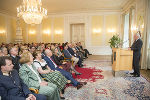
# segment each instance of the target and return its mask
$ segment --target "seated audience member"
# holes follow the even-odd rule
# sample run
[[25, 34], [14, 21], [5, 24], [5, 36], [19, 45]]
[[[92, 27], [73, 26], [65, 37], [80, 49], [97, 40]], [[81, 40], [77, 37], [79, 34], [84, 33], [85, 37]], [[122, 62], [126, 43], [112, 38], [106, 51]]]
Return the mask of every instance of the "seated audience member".
[[[55, 44], [55, 48], [57, 48], [58, 52], [57, 51], [57, 56], [62, 60], [64, 60], [64, 57], [61, 51], [62, 51], [58, 45], [59, 44]], [[52, 49], [51, 48], [51, 50], [52, 50]]]
[[28, 52], [28, 50], [27, 46], [21, 46], [20, 49], [19, 55], [21, 56], [22, 53]]
[[80, 67], [84, 66], [83, 65], [82, 63], [83, 59], [81, 59], [81, 57], [75, 53], [73, 49], [72, 48], [72, 44], [70, 43], [66, 44], [68, 45], [68, 49], [67, 49], [71, 55], [77, 58], [79, 58], [78, 65]]
[[85, 57], [86, 58], [88, 58], [88, 54], [83, 50], [81, 49], [78, 42], [76, 44], [76, 50], [80, 51]]
[[18, 48], [17, 47], [13, 47], [11, 48], [9, 54], [10, 52], [10, 57], [12, 58], [12, 62], [14, 66], [14, 70], [15, 69], [19, 72], [20, 65], [19, 61], [20, 57], [18, 55]]
[[40, 94], [42, 94], [48, 97], [48, 100], [60, 100], [59, 92], [58, 91], [57, 86], [52, 83], [44, 81], [40, 76], [36, 69], [34, 65], [32, 65], [33, 61], [33, 57], [31, 53], [29, 52], [25, 52], [27, 53], [23, 53], [20, 60], [20, 63], [23, 64], [20, 68], [19, 70], [19, 74], [21, 78], [24, 82], [29, 88], [38, 89]]
[[68, 58], [74, 61], [73, 67], [74, 66], [78, 63], [79, 59], [80, 58], [77, 58], [71, 55], [69, 51], [67, 50], [68, 48], [67, 44], [64, 44], [64, 48], [63, 53], [65, 58]]
[[45, 46], [40, 45], [37, 49], [37, 50], [41, 52], [42, 58], [43, 59], [45, 55], [44, 53], [45, 49]]
[[4, 56], [3, 55], [1, 48], [0, 49], [0, 56]]
[[82, 60], [83, 59], [86, 59], [85, 54], [79, 51], [78, 47], [77, 49], [75, 42], [73, 45], [72, 43], [72, 49], [75, 50], [73, 51], [77, 53], [76, 54], [80, 56]]
[[55, 65], [55, 63], [52, 59], [52, 57], [51, 59], [52, 54], [51, 50], [47, 49], [46, 48], [45, 53], [46, 57], [45, 55], [44, 59], [47, 63], [51, 70], [58, 71], [60, 71], [62, 75], [63, 75], [69, 80], [71, 80], [72, 84], [78, 88], [76, 89], [80, 89], [82, 86], [88, 84], [85, 82], [79, 82], [74, 79], [71, 74], [71, 73], [68, 72], [60, 68], [59, 67], [56, 63]]
[[46, 100], [46, 97], [40, 94], [32, 94], [31, 92], [27, 86], [27, 85], [23, 83], [23, 82], [20, 78], [17, 71], [15, 70], [13, 70], [13, 66], [11, 57], [6, 56], [2, 56], [1, 58], [0, 56], [0, 81], [1, 79], [0, 84], [0, 92], [1, 100]]
[[78, 42], [79, 47], [84, 51], [85, 51], [85, 53], [89, 55], [93, 55], [91, 54], [90, 54], [88, 50], [87, 49], [83, 49], [83, 47], [81, 43], [82, 42]]
[[65, 70], [68, 72], [72, 73], [73, 70], [75, 73], [75, 75], [81, 75], [81, 73], [77, 72], [74, 68], [70, 62], [65, 62], [59, 57], [58, 56], [58, 50], [56, 47], [55, 50], [53, 52], [52, 58], [55, 63], [59, 66], [60, 66]]
[[31, 54], [33, 54], [33, 52], [37, 49], [33, 46], [31, 46], [29, 51], [30, 51]]
[[3, 54], [3, 56], [8, 56], [8, 51], [6, 47], [2, 47], [1, 50], [1, 51]]
[[52, 83], [56, 85], [57, 85], [58, 88], [60, 92], [62, 98], [62, 92], [61, 92], [64, 88], [66, 86], [67, 82], [70, 83], [70, 80], [68, 80], [58, 71], [54, 71], [49, 68], [45, 60], [43, 58], [42, 60], [41, 52], [39, 51], [37, 51], [33, 53], [34, 61], [33, 63], [37, 70], [44, 79], [45, 77], [47, 81]]

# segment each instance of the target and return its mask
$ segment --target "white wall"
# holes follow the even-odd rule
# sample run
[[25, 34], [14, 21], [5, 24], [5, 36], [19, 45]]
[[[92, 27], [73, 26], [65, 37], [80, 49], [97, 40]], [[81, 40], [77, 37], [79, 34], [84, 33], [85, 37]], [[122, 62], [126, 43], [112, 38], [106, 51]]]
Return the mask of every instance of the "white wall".
[[[119, 28], [119, 34], [121, 30], [120, 31], [121, 27], [120, 29], [121, 25], [121, 19], [120, 15], [121, 15], [120, 11], [112, 11], [114, 12], [110, 11], [112, 12], [106, 11], [108, 12], [104, 12], [90, 13], [84, 13], [68, 14], [52, 15], [48, 16], [51, 17], [64, 17], [64, 42], [70, 42], [70, 24], [83, 23], [85, 24], [85, 48], [87, 48], [92, 54], [97, 55], [110, 55], [112, 54], [112, 50], [111, 49], [108, 45], [98, 46], [92, 46], [91, 43], [91, 35], [92, 31], [91, 26], [91, 20], [92, 16], [103, 16], [104, 18], [104, 26], [105, 24], [105, 16], [107, 15], [111, 15], [113, 14], [118, 15], [118, 19], [120, 26], [119, 24], [118, 30]], [[105, 32], [104, 33], [105, 35]]]

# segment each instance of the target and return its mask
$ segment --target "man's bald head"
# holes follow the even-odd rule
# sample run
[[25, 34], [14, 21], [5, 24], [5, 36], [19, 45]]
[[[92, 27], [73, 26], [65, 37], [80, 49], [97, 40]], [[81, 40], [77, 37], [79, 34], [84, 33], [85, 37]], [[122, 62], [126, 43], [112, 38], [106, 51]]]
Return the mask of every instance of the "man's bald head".
[[50, 49], [46, 49], [45, 51], [45, 55], [49, 57], [53, 56], [52, 55], [52, 51]]
[[136, 40], [140, 38], [140, 34], [139, 33], [135, 33], [137, 34], [134, 34], [134, 40]]

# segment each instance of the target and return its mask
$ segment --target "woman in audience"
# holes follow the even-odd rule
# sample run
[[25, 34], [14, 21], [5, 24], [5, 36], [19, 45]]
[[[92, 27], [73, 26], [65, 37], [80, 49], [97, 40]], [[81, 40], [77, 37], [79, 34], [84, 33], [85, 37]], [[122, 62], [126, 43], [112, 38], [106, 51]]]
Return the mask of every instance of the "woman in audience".
[[67, 62], [64, 62], [63, 59], [62, 60], [59, 56], [58, 58], [58, 50], [56, 47], [53, 51], [53, 53], [52, 58], [57, 65], [61, 67], [65, 70], [71, 73], [72, 73], [73, 70], [75, 73], [75, 75], [81, 75], [81, 73], [77, 72], [74, 67], [76, 66], [73, 67], [71, 63]]
[[19, 55], [21, 56], [22, 53], [28, 52], [28, 47], [26, 46], [21, 46], [20, 49]]
[[21, 55], [20, 63], [22, 63], [23, 64], [19, 70], [19, 74], [21, 78], [24, 82], [29, 88], [38, 89], [40, 94], [46, 95], [48, 98], [48, 100], [60, 100], [60, 98], [58, 90], [56, 85], [52, 83], [44, 81], [39, 75], [39, 74], [36, 69], [34, 65], [32, 65], [33, 61], [33, 57], [30, 52], [26, 52]]
[[64, 88], [66, 84], [71, 82], [71, 81], [66, 79], [59, 71], [54, 71], [49, 68], [45, 60], [43, 58], [42, 60], [41, 51], [37, 51], [33, 53], [34, 60], [33, 64], [36, 68], [40, 75], [44, 78], [46, 78], [46, 80], [56, 85], [57, 85], [58, 88], [60, 92], [61, 97], [63, 97], [62, 94], [62, 92], [61, 92]]

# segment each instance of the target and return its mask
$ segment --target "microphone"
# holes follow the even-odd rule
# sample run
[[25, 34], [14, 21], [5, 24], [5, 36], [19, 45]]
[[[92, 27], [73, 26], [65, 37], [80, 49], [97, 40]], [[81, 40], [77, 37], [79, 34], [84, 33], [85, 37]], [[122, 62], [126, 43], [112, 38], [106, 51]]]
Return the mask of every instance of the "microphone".
[[123, 44], [129, 41], [129, 39], [128, 39], [125, 41], [121, 43]]
[[123, 45], [124, 44], [128, 42], [130, 40], [128, 39], [125, 41], [124, 41], [118, 45], [122, 47]]

